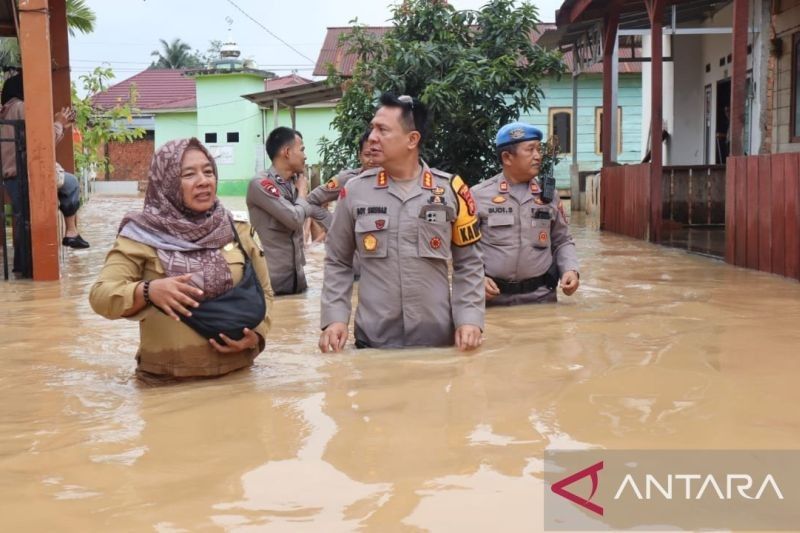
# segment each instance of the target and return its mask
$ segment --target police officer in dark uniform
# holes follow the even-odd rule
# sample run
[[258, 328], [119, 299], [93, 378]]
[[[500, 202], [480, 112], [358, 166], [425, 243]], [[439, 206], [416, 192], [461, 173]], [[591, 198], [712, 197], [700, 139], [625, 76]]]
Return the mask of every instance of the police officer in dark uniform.
[[501, 173], [474, 186], [472, 190], [478, 209], [482, 238], [479, 244], [485, 268], [485, 288], [487, 305], [508, 305], [556, 301], [556, 287], [560, 284], [565, 295], [572, 295], [579, 286], [578, 262], [574, 242], [570, 233], [562, 202], [556, 192], [551, 199], [544, 193], [542, 185], [537, 178], [542, 157], [541, 150], [542, 131], [528, 124], [517, 122], [502, 126], [496, 137], [496, 150], [504, 168]]

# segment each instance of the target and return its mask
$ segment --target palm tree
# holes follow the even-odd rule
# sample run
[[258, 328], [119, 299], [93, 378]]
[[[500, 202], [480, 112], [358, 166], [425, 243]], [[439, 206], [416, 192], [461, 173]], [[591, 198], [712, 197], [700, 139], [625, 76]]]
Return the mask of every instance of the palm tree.
[[[95, 28], [96, 16], [92, 9], [86, 4], [85, 0], [66, 0], [66, 7], [67, 25], [70, 36], [75, 36], [76, 31], [85, 34], [93, 32]], [[19, 46], [19, 41], [15, 38], [0, 38], [0, 65], [7, 66], [21, 65]]]
[[202, 66], [196, 54], [192, 53], [190, 45], [178, 38], [174, 38], [170, 44], [164, 39], [159, 40], [162, 48], [161, 51], [155, 50], [150, 54], [157, 59], [152, 62], [150, 68], [156, 68], [177, 69]]
[[92, 9], [87, 5], [85, 0], [66, 0], [66, 9], [67, 23], [69, 34], [74, 37], [77, 31], [84, 34], [88, 34], [93, 32], [95, 28], [96, 16]]

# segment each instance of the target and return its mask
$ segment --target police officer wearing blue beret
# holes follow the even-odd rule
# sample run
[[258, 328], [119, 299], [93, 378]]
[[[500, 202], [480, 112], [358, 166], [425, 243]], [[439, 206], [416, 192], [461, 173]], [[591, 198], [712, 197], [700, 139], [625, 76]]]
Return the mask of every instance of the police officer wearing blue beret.
[[471, 189], [477, 205], [482, 237], [479, 245], [485, 267], [485, 288], [487, 305], [510, 305], [556, 301], [556, 287], [560, 284], [565, 295], [572, 295], [579, 287], [578, 263], [574, 242], [570, 233], [562, 202], [556, 193], [552, 199], [543, 198], [541, 184], [537, 178], [542, 158], [541, 148], [542, 132], [532, 125], [516, 122], [501, 127], [496, 137], [496, 151], [504, 169], [501, 173], [480, 183]]

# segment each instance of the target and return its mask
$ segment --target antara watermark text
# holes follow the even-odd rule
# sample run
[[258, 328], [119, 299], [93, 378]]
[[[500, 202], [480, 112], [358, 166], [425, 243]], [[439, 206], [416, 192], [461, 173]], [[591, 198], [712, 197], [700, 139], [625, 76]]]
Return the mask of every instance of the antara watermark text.
[[646, 474], [637, 481], [633, 474], [627, 474], [615, 494], [614, 499], [618, 500], [624, 496], [629, 495], [639, 500], [651, 500], [656, 498], [668, 500], [681, 499], [692, 500], [698, 500], [707, 495], [722, 500], [731, 500], [741, 498], [751, 500], [760, 500], [766, 493], [770, 496], [783, 500], [784, 496], [774, 477], [770, 474], [766, 475], [760, 483], [755, 483], [753, 477], [747, 474], [730, 474], [723, 476], [721, 480], [711, 474], [675, 474], [660, 478], [656, 475]]

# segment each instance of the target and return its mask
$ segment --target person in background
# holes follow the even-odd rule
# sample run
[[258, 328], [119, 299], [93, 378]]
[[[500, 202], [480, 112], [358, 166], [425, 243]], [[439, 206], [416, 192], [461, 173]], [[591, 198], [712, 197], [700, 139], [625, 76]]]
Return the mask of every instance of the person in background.
[[308, 288], [304, 270], [305, 261], [304, 248], [304, 224], [308, 217], [324, 219], [326, 210], [318, 206], [311, 205], [304, 199], [308, 192], [307, 179], [304, 174], [306, 156], [302, 136], [298, 131], [285, 127], [277, 127], [269, 134], [266, 141], [266, 150], [273, 166], [252, 179], [248, 187], [246, 201], [251, 221], [264, 245], [264, 253], [270, 268], [271, 283], [276, 295], [286, 295], [302, 293]]
[[[341, 190], [347, 183], [351, 179], [374, 166], [371, 157], [370, 147], [367, 141], [370, 135], [371, 129], [367, 128], [358, 141], [358, 158], [361, 165], [357, 168], [341, 170], [337, 175], [331, 178], [325, 183], [320, 185], [309, 193], [307, 200], [310, 204], [326, 208], [329, 203], [337, 200]], [[327, 232], [334, 216], [329, 210], [323, 219], [318, 221], [323, 227]]]
[[[62, 240], [62, 245], [77, 249], [85, 249], [91, 245], [79, 235], [77, 215], [80, 206], [80, 188], [78, 180], [73, 174], [66, 172], [57, 162], [53, 176], [57, 183], [58, 199], [58, 206], [64, 217], [65, 225], [65, 234]], [[27, 252], [18, 247], [22, 243], [21, 232], [24, 227], [21, 184], [17, 178], [17, 164], [15, 143], [11, 141], [1, 141], [0, 146], [4, 186], [9, 192], [15, 224], [14, 244], [15, 248], [14, 271], [21, 271], [20, 263]], [[0, 119], [25, 121], [25, 115], [23, 78], [20, 72], [5, 80], [0, 95]], [[65, 108], [54, 115], [54, 135], [56, 144], [64, 136], [64, 130], [72, 126], [74, 119], [74, 112], [69, 108]], [[11, 125], [5, 124], [0, 127], [0, 137], [7, 139], [14, 138], [14, 129]]]

